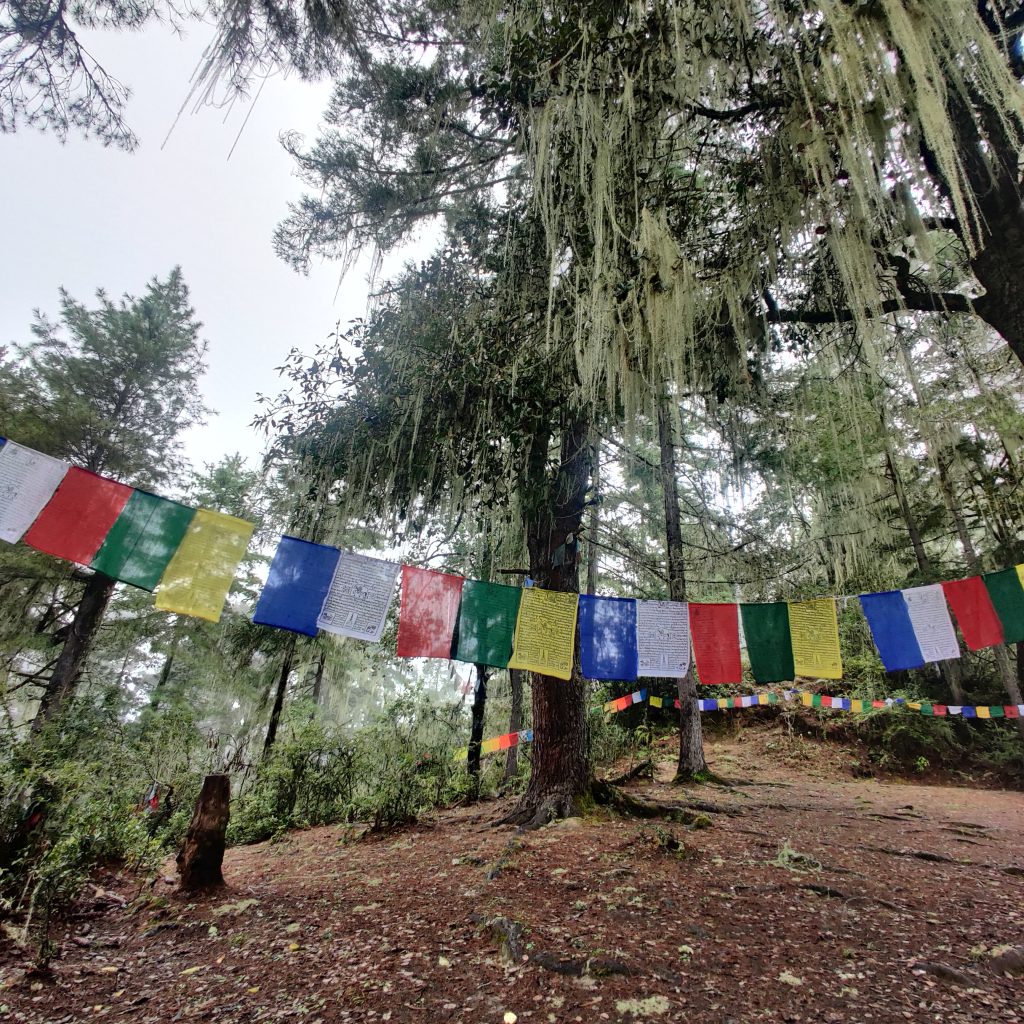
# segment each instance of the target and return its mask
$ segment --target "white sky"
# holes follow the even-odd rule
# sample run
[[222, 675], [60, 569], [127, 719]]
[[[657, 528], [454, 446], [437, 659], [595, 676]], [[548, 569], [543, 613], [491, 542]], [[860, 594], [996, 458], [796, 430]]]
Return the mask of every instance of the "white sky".
[[114, 296], [139, 293], [150, 278], [180, 264], [209, 347], [209, 370], [201, 385], [207, 403], [220, 414], [186, 436], [187, 452], [196, 467], [237, 450], [255, 460], [264, 443], [248, 426], [256, 412], [256, 393], [277, 394], [283, 383], [274, 370], [293, 346], [310, 353], [341, 322], [364, 313], [367, 293], [365, 271], [356, 267], [340, 284], [337, 265], [316, 265], [308, 277], [300, 276], [275, 256], [271, 245], [274, 228], [303, 189], [277, 139], [282, 130], [299, 130], [311, 141], [330, 93], [327, 83], [308, 84], [278, 76], [267, 82], [229, 162], [228, 155], [249, 108], [241, 102], [228, 112], [211, 108], [185, 112], [163, 150], [161, 145], [189, 89], [189, 79], [212, 29], [196, 24], [183, 41], [160, 27], [141, 34], [92, 34], [88, 46], [108, 71], [132, 87], [127, 120], [140, 138], [140, 148], [130, 154], [75, 137], [62, 146], [54, 137], [26, 129], [13, 136], [0, 136], [0, 180], [3, 184], [5, 241], [0, 288], [0, 344], [27, 341], [34, 308], [56, 315], [59, 285], [87, 304], [100, 286]]

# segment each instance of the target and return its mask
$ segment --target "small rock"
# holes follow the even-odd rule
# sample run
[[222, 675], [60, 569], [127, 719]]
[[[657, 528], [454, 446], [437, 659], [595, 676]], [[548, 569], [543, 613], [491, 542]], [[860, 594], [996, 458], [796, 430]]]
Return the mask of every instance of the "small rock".
[[1024, 947], [1013, 947], [992, 958], [990, 962], [993, 968], [999, 972], [1016, 976], [1024, 975]]
[[957, 985], [961, 987], [974, 987], [974, 981], [962, 972], [945, 964], [924, 962], [918, 962], [912, 965], [912, 970], [928, 974], [945, 983]]

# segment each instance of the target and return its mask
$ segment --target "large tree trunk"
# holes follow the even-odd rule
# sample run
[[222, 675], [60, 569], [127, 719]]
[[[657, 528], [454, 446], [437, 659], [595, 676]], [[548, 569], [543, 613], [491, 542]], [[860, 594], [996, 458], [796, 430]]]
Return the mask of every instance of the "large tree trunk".
[[74, 693], [116, 583], [114, 579], [97, 572], [90, 577], [76, 611], [66, 640], [43, 695], [31, 729], [32, 735], [37, 735], [63, 708]]
[[487, 666], [478, 663], [475, 667], [476, 673], [476, 684], [471, 713], [471, 734], [468, 750], [468, 770], [473, 780], [473, 793], [474, 799], [478, 794], [481, 763], [481, 746], [483, 739], [483, 733], [487, 694], [486, 688], [488, 672]]
[[[519, 732], [523, 726], [523, 697], [524, 675], [523, 671], [518, 669], [510, 669], [509, 674], [511, 693], [511, 704], [509, 724], [509, 732]], [[515, 776], [518, 770], [518, 744], [507, 749], [503, 782], [507, 783]]]
[[[531, 778], [528, 789], [507, 821], [535, 828], [551, 820], [579, 813], [590, 790], [586, 704], [586, 686], [576, 663], [570, 681], [531, 673], [533, 746]], [[527, 531], [531, 576], [537, 586], [563, 592], [579, 592], [579, 537], [592, 470], [592, 453], [587, 415], [569, 414], [562, 430], [560, 463], [544, 495], [533, 496], [533, 512], [528, 516]]]
[[296, 642], [293, 634], [287, 642], [280, 672], [273, 705], [263, 748], [263, 757], [267, 756], [275, 743], [288, 682], [294, 657]]
[[319, 655], [314, 676], [311, 699], [315, 707], [320, 707], [322, 700], [322, 690], [326, 659], [327, 654], [326, 649], [322, 649]]
[[[663, 392], [658, 398], [658, 423], [661, 479], [666, 529], [669, 598], [674, 601], [687, 601], [687, 590], [680, 513], [671, 398]], [[701, 718], [698, 704], [696, 683], [691, 665], [688, 674], [678, 681], [677, 689], [679, 700], [679, 755], [675, 782], [691, 781], [706, 775], [708, 768], [704, 755]]]
[[210, 775], [205, 777], [183, 845], [176, 859], [181, 889], [188, 892], [224, 886], [222, 868], [230, 806], [230, 784], [228, 775]]
[[587, 576], [586, 593], [592, 595], [596, 594], [599, 574], [599, 550], [597, 537], [599, 526], [599, 509], [601, 478], [600, 473], [600, 443], [595, 431], [595, 438], [592, 444], [592, 484], [587, 529]]

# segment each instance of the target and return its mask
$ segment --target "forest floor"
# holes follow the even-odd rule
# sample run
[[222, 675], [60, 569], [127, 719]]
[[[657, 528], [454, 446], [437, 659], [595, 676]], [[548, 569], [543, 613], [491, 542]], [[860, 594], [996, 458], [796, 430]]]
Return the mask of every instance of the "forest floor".
[[709, 744], [711, 766], [737, 786], [671, 787], [672, 747], [666, 740], [653, 779], [630, 784], [628, 792], [641, 799], [715, 804], [709, 826], [690, 830], [668, 820], [624, 818], [601, 811], [520, 836], [492, 824], [506, 805], [498, 802], [440, 812], [405, 830], [351, 841], [348, 830], [329, 827], [290, 834], [281, 841], [230, 850], [224, 863], [229, 889], [210, 899], [186, 903], [174, 894], [172, 861], [154, 884], [116, 876], [102, 878], [56, 936], [62, 947], [49, 975], [28, 974], [10, 948], [0, 958], [0, 1016], [24, 1022], [119, 1021], [158, 1024], [174, 1021], [445, 1022], [469, 1024], [672, 1021], [705, 1022], [1024, 1022], [1024, 947], [1024, 922], [1024, 793], [855, 779], [845, 752], [769, 728], [751, 728]]

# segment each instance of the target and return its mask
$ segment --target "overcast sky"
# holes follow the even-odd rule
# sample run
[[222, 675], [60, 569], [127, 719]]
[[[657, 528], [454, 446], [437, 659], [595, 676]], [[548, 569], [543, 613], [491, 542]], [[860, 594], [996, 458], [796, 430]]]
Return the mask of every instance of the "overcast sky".
[[264, 444], [248, 426], [256, 410], [256, 393], [276, 393], [282, 385], [274, 370], [293, 346], [309, 352], [330, 333], [338, 320], [345, 322], [364, 313], [367, 293], [365, 270], [357, 267], [340, 284], [338, 266], [322, 263], [304, 278], [275, 257], [271, 242], [274, 228], [302, 187], [277, 139], [283, 130], [298, 130], [312, 140], [330, 87], [274, 77], [266, 83], [229, 161], [228, 157], [249, 108], [239, 103], [229, 112], [210, 108], [184, 114], [162, 150], [162, 143], [188, 91], [190, 77], [211, 29], [196, 25], [184, 41], [159, 28], [142, 34], [107, 33], [90, 39], [90, 47], [109, 71], [133, 88], [127, 119], [142, 141], [137, 151], [130, 154], [75, 137], [62, 146], [54, 137], [26, 129], [13, 136], [0, 136], [5, 228], [3, 272], [0, 276], [0, 343], [27, 341], [34, 308], [56, 314], [60, 285], [85, 302], [102, 286], [113, 296], [139, 293], [150, 278], [181, 265], [209, 346], [209, 370], [201, 386], [207, 403], [220, 413], [187, 437], [188, 454], [196, 466], [236, 451], [257, 459]]

